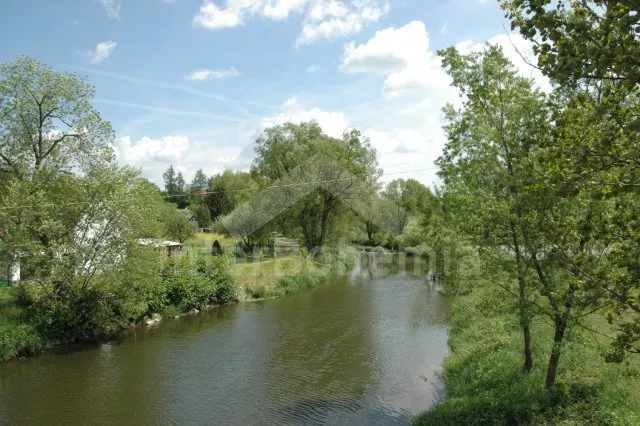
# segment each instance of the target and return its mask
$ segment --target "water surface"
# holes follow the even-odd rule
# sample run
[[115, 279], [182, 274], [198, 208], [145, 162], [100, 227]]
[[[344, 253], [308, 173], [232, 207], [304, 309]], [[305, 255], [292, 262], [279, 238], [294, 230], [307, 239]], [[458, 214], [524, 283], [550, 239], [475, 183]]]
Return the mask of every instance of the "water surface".
[[429, 408], [442, 390], [436, 375], [447, 352], [447, 322], [450, 300], [440, 295], [425, 282], [423, 269], [391, 256], [365, 257], [359, 269], [346, 278], [332, 281], [302, 293], [270, 301], [226, 306], [177, 320], [166, 320], [154, 327], [128, 330], [119, 341], [67, 352], [0, 364], [0, 424], [331, 424], [408, 424], [414, 415]]

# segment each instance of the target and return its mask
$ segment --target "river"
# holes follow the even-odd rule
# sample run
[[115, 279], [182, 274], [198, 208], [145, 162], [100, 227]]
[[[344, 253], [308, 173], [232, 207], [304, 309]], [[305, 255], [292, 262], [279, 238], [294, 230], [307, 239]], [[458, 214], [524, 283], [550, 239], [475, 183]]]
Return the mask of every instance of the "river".
[[309, 291], [269, 301], [231, 305], [174, 320], [165, 320], [151, 328], [140, 327], [128, 330], [116, 341], [8, 363], [0, 364], [0, 424], [219, 424], [223, 425], [282, 424], [408, 424], [414, 415], [431, 407], [443, 388], [436, 375], [447, 352], [447, 323], [451, 300], [438, 294], [424, 279], [424, 270], [395, 256], [365, 256], [359, 268], [348, 277], [323, 284]]

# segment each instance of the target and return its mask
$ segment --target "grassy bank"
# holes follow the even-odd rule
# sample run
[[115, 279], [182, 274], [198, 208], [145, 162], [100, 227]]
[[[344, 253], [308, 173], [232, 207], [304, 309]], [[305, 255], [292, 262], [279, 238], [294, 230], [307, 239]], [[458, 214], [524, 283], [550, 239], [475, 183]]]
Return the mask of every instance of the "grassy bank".
[[334, 276], [343, 275], [354, 268], [359, 255], [355, 249], [348, 247], [342, 249], [338, 252], [328, 252], [316, 258], [303, 255], [299, 255], [253, 262], [236, 264], [234, 275], [240, 289], [240, 293], [246, 300], [272, 298], [294, 293], [315, 286], [324, 279]]
[[[565, 345], [560, 363], [558, 394], [554, 401], [550, 401], [543, 387], [546, 364], [550, 351], [552, 327], [540, 321], [535, 321], [532, 328], [535, 364], [532, 373], [522, 373], [522, 336], [508, 296], [494, 286], [477, 286], [471, 294], [458, 298], [454, 305], [450, 338], [451, 353], [445, 361], [443, 376], [448, 396], [434, 408], [415, 419], [415, 425], [482, 424], [593, 424], [630, 425], [640, 424], [640, 360], [632, 357], [622, 364], [606, 364], [601, 356], [610, 343], [606, 337], [578, 327], [572, 329]], [[588, 328], [606, 333], [608, 326], [604, 320], [595, 316], [588, 321]]]

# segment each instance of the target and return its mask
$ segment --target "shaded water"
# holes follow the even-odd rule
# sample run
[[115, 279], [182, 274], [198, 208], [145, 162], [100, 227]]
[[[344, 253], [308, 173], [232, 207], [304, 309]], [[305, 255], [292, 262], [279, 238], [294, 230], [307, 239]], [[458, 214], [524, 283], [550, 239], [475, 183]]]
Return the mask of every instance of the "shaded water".
[[419, 267], [378, 262], [398, 258], [389, 256], [364, 256], [359, 269], [348, 278], [333, 281], [306, 292], [270, 301], [227, 306], [176, 320], [166, 320], [152, 328], [138, 328], [127, 331], [120, 341], [60, 354], [53, 354], [0, 365], [0, 424], [46, 423], [51, 424], [407, 424], [414, 415], [430, 407], [441, 390], [436, 374], [447, 351], [447, 320], [450, 302], [427, 284]]

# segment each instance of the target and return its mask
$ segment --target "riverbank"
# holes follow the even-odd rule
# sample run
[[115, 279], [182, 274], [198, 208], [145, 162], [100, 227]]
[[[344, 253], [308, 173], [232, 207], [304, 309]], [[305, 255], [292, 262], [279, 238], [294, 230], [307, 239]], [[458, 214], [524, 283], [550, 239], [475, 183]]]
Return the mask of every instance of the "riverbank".
[[302, 255], [236, 264], [234, 275], [239, 288], [239, 296], [241, 300], [255, 300], [275, 298], [290, 294], [313, 287], [325, 279], [346, 274], [355, 267], [360, 254], [353, 247], [343, 247], [337, 252], [328, 252], [316, 258]]
[[113, 327], [88, 336], [61, 338], [41, 324], [45, 321], [57, 321], [58, 317], [50, 318], [30, 312], [18, 303], [18, 288], [0, 288], [0, 361], [35, 355], [64, 344], [84, 340], [91, 340], [101, 335], [110, 335], [123, 329], [143, 324], [152, 325], [164, 318], [172, 318], [187, 313], [193, 313], [203, 309], [239, 301], [251, 301], [269, 299], [294, 293], [314, 286], [327, 278], [347, 274], [355, 265], [360, 254], [352, 247], [345, 247], [336, 252], [328, 252], [316, 258], [301, 255], [246, 263], [235, 263], [230, 256], [183, 256], [172, 260], [156, 290], [150, 297], [140, 315], [118, 323]]
[[454, 303], [449, 341], [451, 352], [445, 361], [442, 377], [446, 386], [446, 398], [431, 410], [415, 418], [414, 425], [482, 424], [599, 424], [634, 425], [640, 423], [640, 360], [636, 357], [619, 364], [606, 364], [601, 354], [609, 348], [610, 340], [598, 333], [607, 334], [608, 323], [598, 317], [589, 318], [589, 328], [599, 333], [576, 327], [569, 333], [560, 364], [558, 394], [555, 401], [551, 403], [543, 387], [546, 364], [550, 351], [552, 328], [540, 320], [532, 322], [532, 333], [534, 360], [533, 370], [528, 374], [522, 372], [521, 334], [510, 298], [495, 286], [478, 284], [469, 295], [460, 297]]

